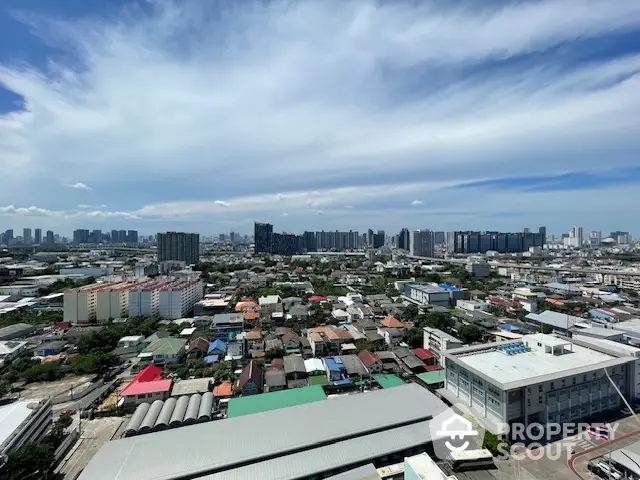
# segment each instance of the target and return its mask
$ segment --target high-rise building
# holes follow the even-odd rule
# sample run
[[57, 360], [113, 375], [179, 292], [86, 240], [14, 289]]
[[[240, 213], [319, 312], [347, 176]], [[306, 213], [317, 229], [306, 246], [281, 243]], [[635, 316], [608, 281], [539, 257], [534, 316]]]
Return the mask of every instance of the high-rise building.
[[299, 235], [283, 233], [273, 233], [272, 236], [271, 253], [279, 255], [291, 256], [301, 253], [303, 237]]
[[547, 231], [545, 226], [540, 226], [538, 230], [538, 232], [541, 236], [543, 245], [547, 243]]
[[384, 230], [378, 230], [373, 236], [373, 241], [371, 246], [374, 248], [380, 248], [384, 246], [386, 236]]
[[530, 228], [524, 228], [523, 231], [523, 233], [528, 234], [526, 233], [531, 233], [531, 232]]
[[434, 243], [437, 245], [445, 244], [446, 241], [445, 232], [440, 231], [438, 232], [434, 232]]
[[7, 229], [9, 230], [6, 230], [3, 236], [1, 243], [8, 245], [12, 243], [14, 239], [14, 231], [11, 229]]
[[45, 239], [46, 244], [54, 244], [55, 242], [54, 232], [50, 230], [49, 229], [46, 233], [46, 241]]
[[592, 231], [589, 236], [589, 244], [591, 247], [596, 248], [600, 246], [601, 245], [602, 235], [601, 231]]
[[402, 228], [398, 236], [398, 248], [404, 250], [409, 251], [410, 249], [410, 233], [408, 229], [406, 228]]
[[372, 247], [374, 242], [373, 239], [374, 233], [372, 229], [368, 229], [367, 234], [367, 246]]
[[471, 231], [461, 232], [457, 231], [447, 233], [447, 252], [467, 254], [474, 253], [485, 253], [488, 251], [496, 251], [500, 253], [518, 253], [527, 251], [532, 247], [543, 247], [544, 242], [541, 233], [521, 233], [485, 232]]
[[564, 244], [569, 246], [578, 247], [578, 248], [582, 246], [584, 242], [583, 233], [583, 228], [580, 226], [574, 226], [570, 231], [568, 237], [564, 240]]
[[264, 223], [254, 222], [254, 253], [271, 253], [273, 238], [272, 240], [273, 230], [273, 225], [268, 223]]
[[632, 237], [630, 233], [629, 232], [619, 231], [614, 231], [610, 233], [610, 237], [614, 239], [619, 244], [623, 245], [632, 243]]
[[37, 244], [41, 244], [42, 242], [42, 229], [38, 228], [37, 227], [34, 231], [34, 243]]
[[170, 260], [184, 261], [187, 265], [199, 263], [199, 253], [200, 249], [199, 240], [199, 234], [193, 233], [175, 232], [157, 233], [158, 262], [162, 262]]
[[126, 242], [132, 244], [138, 244], [138, 231], [134, 230], [128, 230], [127, 233], [126, 238]]
[[423, 257], [434, 257], [434, 232], [430, 230], [415, 230], [410, 232], [410, 254], [413, 255]]
[[23, 231], [23, 243], [26, 244], [32, 244], [33, 242], [32, 236], [32, 232], [31, 228], [24, 228]]
[[112, 229], [111, 232], [110, 239], [111, 243], [120, 243], [119, 232], [118, 230]]
[[102, 241], [102, 230], [94, 230], [90, 232], [89, 241], [92, 243], [101, 243]]
[[90, 231], [87, 229], [78, 229], [73, 232], [73, 243], [79, 244], [84, 243], [89, 243], [90, 239]]

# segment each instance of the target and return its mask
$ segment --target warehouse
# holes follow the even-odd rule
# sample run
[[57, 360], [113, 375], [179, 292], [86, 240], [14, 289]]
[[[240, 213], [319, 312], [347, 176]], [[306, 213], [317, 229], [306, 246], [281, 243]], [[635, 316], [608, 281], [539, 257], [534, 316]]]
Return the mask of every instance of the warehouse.
[[[335, 474], [347, 469], [376, 462], [379, 458], [396, 454], [401, 457], [407, 451], [423, 451], [431, 443], [430, 420], [447, 410], [447, 406], [427, 390], [414, 383], [394, 388], [348, 396], [219, 421], [200, 424], [189, 427], [108, 442], [95, 456], [80, 476], [80, 480], [138, 480], [190, 478], [253, 480], [297, 479], [315, 475]], [[267, 432], [284, 432], [278, 436]], [[153, 457], [153, 462], [144, 461]]]

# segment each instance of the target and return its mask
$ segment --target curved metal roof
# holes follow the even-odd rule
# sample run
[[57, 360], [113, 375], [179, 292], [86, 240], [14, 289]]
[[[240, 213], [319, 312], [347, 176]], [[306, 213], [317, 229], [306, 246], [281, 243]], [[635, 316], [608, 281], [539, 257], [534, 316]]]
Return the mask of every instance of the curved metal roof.
[[169, 426], [170, 419], [176, 405], [177, 401], [175, 398], [168, 398], [164, 403], [156, 421], [153, 428], [155, 430], [160, 430], [165, 429]]
[[124, 436], [128, 436], [135, 435], [139, 428], [151, 405], [148, 403], [142, 403], [137, 407], [128, 424], [124, 432]]
[[186, 396], [181, 396], [177, 401], [177, 403], [173, 411], [170, 419], [169, 426], [171, 428], [182, 426], [182, 423], [185, 416], [190, 397]]
[[163, 407], [164, 402], [161, 400], [155, 400], [152, 404], [144, 418], [140, 427], [137, 433], [146, 433], [152, 429], [157, 419], [159, 414]]
[[201, 402], [201, 394], [194, 394], [190, 397], [187, 409], [184, 419], [184, 425], [188, 425], [196, 422], [198, 418], [199, 407]]
[[213, 408], [213, 402], [214, 398], [212, 392], [207, 392], [202, 395], [198, 413], [198, 421], [206, 421], [210, 420]]

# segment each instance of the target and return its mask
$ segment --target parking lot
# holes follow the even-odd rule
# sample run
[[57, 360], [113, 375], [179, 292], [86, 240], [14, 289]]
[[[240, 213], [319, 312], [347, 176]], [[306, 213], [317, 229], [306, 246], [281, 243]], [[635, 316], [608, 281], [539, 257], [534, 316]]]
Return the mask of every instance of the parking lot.
[[20, 395], [23, 398], [33, 398], [54, 397], [60, 395], [66, 395], [75, 392], [79, 392], [91, 383], [92, 376], [68, 376], [59, 380], [48, 382], [36, 382], [25, 385]]
[[105, 417], [82, 422], [82, 433], [79, 440], [60, 463], [56, 469], [56, 473], [60, 473], [64, 475], [65, 479], [75, 479], [101, 447], [105, 443], [116, 437], [119, 431], [123, 426], [125, 419], [118, 417]]

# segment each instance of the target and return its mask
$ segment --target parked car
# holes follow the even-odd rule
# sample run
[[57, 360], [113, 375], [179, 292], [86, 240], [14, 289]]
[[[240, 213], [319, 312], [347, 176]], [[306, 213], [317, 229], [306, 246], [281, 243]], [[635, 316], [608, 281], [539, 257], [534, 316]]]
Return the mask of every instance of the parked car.
[[71, 416], [76, 414], [78, 412], [74, 409], [70, 409], [61, 412], [60, 416]]

